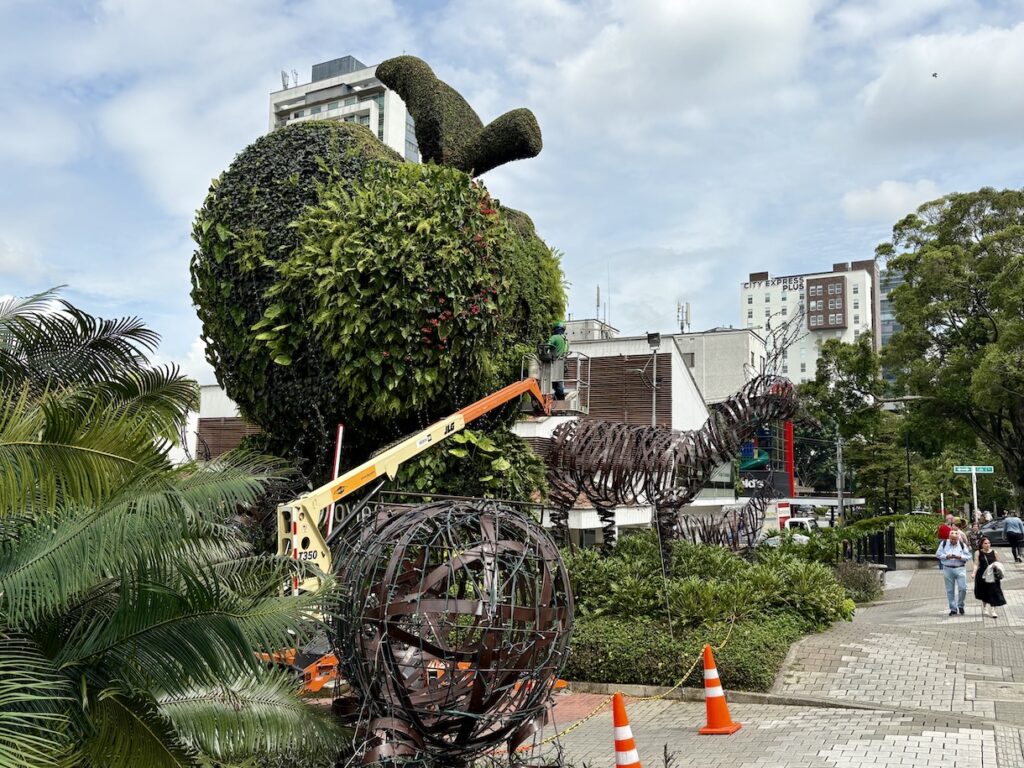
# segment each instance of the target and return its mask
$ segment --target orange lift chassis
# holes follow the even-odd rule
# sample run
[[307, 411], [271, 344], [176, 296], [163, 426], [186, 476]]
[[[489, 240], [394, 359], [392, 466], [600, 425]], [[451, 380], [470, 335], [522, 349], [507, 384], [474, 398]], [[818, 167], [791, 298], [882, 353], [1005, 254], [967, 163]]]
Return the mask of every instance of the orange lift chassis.
[[[332, 567], [330, 548], [319, 526], [321, 511], [375, 480], [385, 478], [393, 480], [401, 464], [463, 429], [472, 421], [521, 396], [528, 395], [533, 399], [539, 411], [548, 416], [551, 411], [551, 395], [543, 393], [536, 379], [525, 378], [469, 405], [400, 442], [320, 487], [278, 508], [278, 554], [313, 563], [324, 573], [331, 573]], [[292, 585], [295, 590], [312, 590], [318, 586], [318, 580], [314, 577]]]

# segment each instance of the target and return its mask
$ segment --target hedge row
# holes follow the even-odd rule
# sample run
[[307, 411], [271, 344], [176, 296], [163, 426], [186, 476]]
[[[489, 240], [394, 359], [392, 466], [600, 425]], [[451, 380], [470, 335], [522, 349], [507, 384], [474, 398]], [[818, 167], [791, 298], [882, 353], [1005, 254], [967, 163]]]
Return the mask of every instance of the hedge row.
[[[672, 637], [664, 626], [648, 620], [631, 621], [604, 617], [579, 617], [576, 621], [568, 663], [563, 673], [565, 679], [591, 682], [672, 686], [691, 668], [706, 642], [716, 646], [725, 639], [729, 629], [726, 623], [697, 628], [677, 628]], [[770, 689], [792, 643], [802, 636], [800, 622], [793, 617], [775, 616], [738, 622], [734, 625], [726, 646], [716, 653], [716, 664], [725, 688], [753, 691], [766, 691]], [[691, 686], [702, 686], [703, 667], [698, 663], [684, 684]]]

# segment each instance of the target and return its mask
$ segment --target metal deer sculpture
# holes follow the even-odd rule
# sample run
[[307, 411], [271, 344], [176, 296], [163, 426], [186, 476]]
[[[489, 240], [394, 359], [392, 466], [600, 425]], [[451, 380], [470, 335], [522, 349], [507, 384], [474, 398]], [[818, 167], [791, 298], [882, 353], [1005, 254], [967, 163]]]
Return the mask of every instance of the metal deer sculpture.
[[[568, 511], [582, 493], [594, 507], [602, 520], [605, 549], [614, 544], [614, 510], [617, 506], [634, 505], [642, 501], [653, 505], [663, 546], [680, 535], [692, 539], [706, 540], [699, 527], [678, 514], [680, 509], [694, 499], [715, 467], [734, 458], [760, 425], [779, 419], [791, 418], [797, 411], [797, 401], [791, 381], [780, 377], [764, 375], [753, 378], [739, 392], [714, 407], [701, 430], [683, 431], [602, 421], [572, 421], [556, 428], [548, 463], [549, 498], [556, 511], [551, 515], [557, 540], [566, 540]], [[763, 512], [764, 501], [759, 494], [757, 507]]]

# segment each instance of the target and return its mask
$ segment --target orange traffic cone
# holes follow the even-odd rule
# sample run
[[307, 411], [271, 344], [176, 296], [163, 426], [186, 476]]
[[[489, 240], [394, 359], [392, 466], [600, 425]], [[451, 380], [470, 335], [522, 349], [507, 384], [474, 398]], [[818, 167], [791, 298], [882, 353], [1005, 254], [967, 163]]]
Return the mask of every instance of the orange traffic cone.
[[616, 762], [617, 768], [641, 768], [640, 762], [624, 705], [624, 700], [621, 693], [615, 693], [613, 699], [613, 719], [615, 740]]
[[741, 728], [741, 724], [732, 722], [710, 645], [704, 645], [704, 679], [707, 720], [707, 725], [699, 729], [698, 733], [704, 735], [715, 735], [732, 734]]

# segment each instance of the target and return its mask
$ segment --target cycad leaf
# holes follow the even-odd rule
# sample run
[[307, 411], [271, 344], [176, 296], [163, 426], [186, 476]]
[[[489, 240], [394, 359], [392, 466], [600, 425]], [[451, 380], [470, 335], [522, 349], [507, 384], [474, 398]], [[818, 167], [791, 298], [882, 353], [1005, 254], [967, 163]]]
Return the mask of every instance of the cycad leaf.
[[0, 633], [0, 768], [35, 768], [42, 765], [54, 765], [69, 755], [72, 745], [70, 736], [71, 722], [69, 714], [74, 702], [70, 685], [27, 638]]
[[268, 670], [260, 674], [240, 677], [233, 682], [214, 687], [196, 688], [181, 694], [160, 696], [158, 700], [159, 709], [174, 725], [180, 737], [194, 749], [218, 761], [235, 762], [265, 755], [288, 755], [309, 760], [328, 760], [336, 755], [346, 732], [333, 723], [322, 708], [308, 704], [294, 694], [294, 679], [289, 675]]

